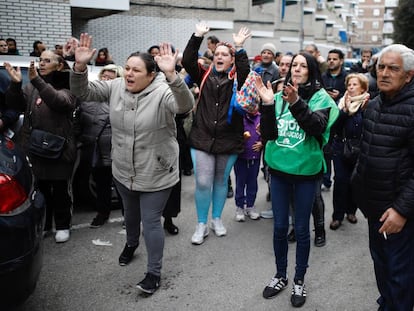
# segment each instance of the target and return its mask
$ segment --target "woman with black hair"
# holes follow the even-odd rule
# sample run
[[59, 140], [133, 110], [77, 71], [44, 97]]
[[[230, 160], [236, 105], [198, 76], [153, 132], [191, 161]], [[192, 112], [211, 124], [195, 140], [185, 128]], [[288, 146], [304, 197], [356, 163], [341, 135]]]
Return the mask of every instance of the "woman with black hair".
[[107, 47], [99, 49], [97, 56], [95, 60], [95, 66], [105, 66], [110, 64], [114, 64], [114, 63], [108, 49]]
[[[164, 245], [164, 233], [161, 223], [161, 216], [172, 188], [179, 180], [179, 148], [176, 135], [175, 115], [188, 112], [193, 108], [194, 98], [184, 82], [175, 71], [175, 65], [179, 53], [172, 53], [170, 44], [160, 44], [160, 54], [154, 58], [149, 54], [136, 52], [130, 55], [124, 68], [124, 78], [107, 81], [94, 81], [88, 83], [87, 72], [87, 65], [97, 50], [91, 48], [92, 38], [87, 34], [81, 34], [80, 43], [75, 52], [76, 61], [71, 74], [71, 90], [83, 100], [109, 102], [109, 113], [112, 132], [112, 173], [123, 203], [127, 238], [126, 244], [119, 258], [119, 264], [124, 267], [131, 261], [139, 243], [142, 222], [148, 261], [146, 277], [136, 285], [143, 292], [153, 294], [159, 287]], [[156, 64], [160, 68], [161, 72], [156, 72]]]
[[291, 302], [294, 307], [300, 307], [305, 303], [306, 295], [304, 279], [307, 268], [310, 248], [310, 239], [309, 224], [318, 181], [326, 168], [322, 148], [328, 142], [330, 129], [338, 115], [338, 109], [335, 103], [322, 87], [320, 72], [315, 58], [307, 53], [299, 53], [293, 57], [283, 90], [273, 95], [272, 88], [270, 82], [265, 86], [261, 78], [257, 78], [257, 87], [263, 103], [262, 110], [261, 130], [262, 136], [267, 142], [265, 150], [265, 158], [271, 177], [271, 198], [274, 217], [274, 226], [273, 243], [276, 260], [276, 273], [262, 293], [264, 298], [273, 298], [288, 285], [287, 268], [289, 213], [289, 204], [292, 195], [295, 203], [295, 230], [297, 242], [296, 247], [296, 267], [291, 298]]

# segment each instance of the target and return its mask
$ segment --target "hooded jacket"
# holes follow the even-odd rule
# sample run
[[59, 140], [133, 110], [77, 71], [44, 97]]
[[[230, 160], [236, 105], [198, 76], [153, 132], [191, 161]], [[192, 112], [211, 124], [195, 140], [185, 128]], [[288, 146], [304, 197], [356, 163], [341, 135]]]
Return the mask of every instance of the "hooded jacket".
[[[243, 116], [235, 111], [232, 114], [231, 123], [227, 122], [228, 113], [233, 92], [233, 79], [229, 77], [229, 73], [217, 73], [213, 68], [207, 77], [201, 91], [200, 96], [195, 113], [191, 130], [189, 136], [190, 146], [196, 149], [215, 154], [238, 154], [242, 152], [244, 143], [243, 134]], [[183, 53], [182, 63], [186, 71], [199, 86], [204, 76], [208, 71], [197, 63], [199, 49], [203, 38], [192, 35]], [[235, 53], [235, 62], [238, 86], [239, 91], [250, 71], [247, 55], [243, 49]]]
[[174, 186], [179, 180], [179, 174], [178, 159], [179, 149], [176, 136], [175, 114], [188, 112], [193, 108], [194, 98], [182, 79], [178, 77], [175, 81], [167, 82], [163, 73], [157, 73], [153, 81], [145, 89], [138, 93], [132, 93], [126, 90], [125, 81], [122, 77], [108, 81], [96, 81], [88, 82], [87, 71], [83, 72], [71, 72], [71, 90], [83, 100], [90, 101], [109, 102], [110, 112], [110, 121], [112, 129], [112, 172], [115, 179], [130, 190], [148, 192], [159, 191]]

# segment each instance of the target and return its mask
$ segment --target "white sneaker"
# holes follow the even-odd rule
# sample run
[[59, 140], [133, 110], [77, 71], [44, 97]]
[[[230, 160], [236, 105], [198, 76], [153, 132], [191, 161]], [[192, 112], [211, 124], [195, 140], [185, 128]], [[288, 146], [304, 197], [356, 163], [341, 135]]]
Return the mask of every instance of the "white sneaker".
[[68, 241], [70, 237], [70, 230], [68, 229], [64, 229], [66, 230], [57, 230], [56, 232], [55, 239], [56, 243], [62, 243]]
[[220, 237], [226, 235], [227, 231], [222, 222], [221, 218], [214, 218], [211, 223], [210, 225], [211, 229], [215, 232], [216, 236]]
[[246, 215], [250, 217], [250, 219], [255, 220], [259, 219], [260, 218], [260, 214], [257, 212], [255, 207], [247, 207], [245, 210]]
[[330, 191], [330, 187], [328, 187], [323, 184], [321, 186], [321, 191], [326, 192]]
[[273, 217], [273, 213], [272, 209], [268, 209], [264, 211], [262, 211], [260, 212], [260, 216], [263, 218], [268, 219], [272, 219]]
[[239, 207], [236, 209], [235, 220], [239, 222], [243, 222], [245, 221], [245, 217], [244, 210], [243, 208], [239, 208]]
[[204, 242], [204, 238], [208, 236], [209, 232], [208, 226], [206, 224], [202, 223], [198, 223], [196, 227], [196, 230], [191, 239], [192, 244], [196, 244], [199, 245], [203, 243]]

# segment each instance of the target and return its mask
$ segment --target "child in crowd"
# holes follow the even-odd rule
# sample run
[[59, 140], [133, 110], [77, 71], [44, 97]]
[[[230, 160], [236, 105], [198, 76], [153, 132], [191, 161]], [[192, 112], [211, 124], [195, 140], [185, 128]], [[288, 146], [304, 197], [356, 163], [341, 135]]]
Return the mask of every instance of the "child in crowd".
[[254, 205], [258, 188], [258, 184], [257, 179], [260, 169], [261, 155], [263, 146], [259, 129], [260, 125], [260, 114], [255, 108], [253, 111], [249, 111], [244, 117], [244, 152], [240, 154], [234, 166], [234, 170], [236, 179], [235, 202], [237, 207], [236, 211], [235, 220], [241, 222], [245, 221], [245, 216], [248, 216], [252, 219], [256, 220], [260, 218], [260, 214], [256, 210]]

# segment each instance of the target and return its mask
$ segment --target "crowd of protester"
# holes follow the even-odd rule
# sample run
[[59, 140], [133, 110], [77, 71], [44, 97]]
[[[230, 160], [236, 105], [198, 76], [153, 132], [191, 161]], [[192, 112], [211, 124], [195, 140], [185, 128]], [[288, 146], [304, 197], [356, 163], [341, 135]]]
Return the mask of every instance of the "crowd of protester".
[[[370, 49], [362, 50], [362, 59], [347, 72], [344, 67], [344, 52], [339, 49], [330, 49], [325, 59], [314, 43], [295, 53], [281, 53], [272, 42], [264, 43], [259, 55], [249, 58], [243, 44], [251, 37], [250, 29], [243, 27], [233, 35], [233, 44], [221, 41], [215, 36], [206, 37], [207, 51], [200, 51], [203, 40], [210, 30], [206, 23], [198, 22], [182, 54], [169, 43], [151, 44], [141, 52], [132, 51], [123, 67], [115, 64], [108, 48], [94, 49], [91, 35], [82, 34], [50, 49], [40, 40], [34, 41], [31, 55], [39, 58], [38, 69], [32, 61], [28, 67], [28, 83], [24, 85], [21, 69], [4, 62], [9, 80], [0, 81], [5, 87], [0, 96], [0, 133], [14, 138], [24, 149], [32, 162], [37, 187], [44, 193], [47, 204], [45, 235], [54, 231], [57, 244], [69, 241], [73, 205], [70, 187], [77, 157], [86, 158], [96, 185], [96, 215], [89, 227], [98, 229], [108, 221], [111, 210], [111, 188], [115, 189], [120, 199], [126, 232], [126, 243], [118, 259], [121, 266], [129, 265], [140, 243], [141, 223], [147, 252], [147, 274], [136, 287], [151, 295], [160, 287], [164, 244], [164, 229], [171, 235], [179, 234], [179, 229], [173, 220], [181, 211], [181, 180], [183, 175], [194, 178], [194, 203], [197, 215], [195, 232], [189, 240], [200, 248], [211, 230], [220, 238], [228, 234], [222, 215], [227, 200], [234, 195], [230, 175], [234, 167], [235, 221], [273, 219], [273, 243], [275, 271], [262, 293], [264, 299], [273, 298], [288, 286], [287, 255], [289, 244], [296, 242], [296, 259], [290, 299], [293, 307], [304, 306], [308, 293], [305, 282], [311, 243], [310, 216], [314, 216], [314, 246], [322, 247], [326, 244], [324, 191], [333, 189], [331, 230], [337, 230], [345, 219], [351, 224], [358, 223], [356, 214], [358, 207], [368, 220], [370, 249], [380, 296], [378, 300], [379, 310], [413, 310], [414, 270], [411, 260], [414, 256], [414, 166], [413, 162], [414, 126], [414, 51], [396, 43], [373, 55]], [[52, 141], [63, 140], [58, 154], [41, 154], [35, 148], [39, 135]], [[260, 166], [267, 184], [267, 206], [255, 206]], [[0, 55], [21, 55], [14, 38], [0, 39]], [[102, 66], [98, 81], [88, 81], [87, 64]], [[17, 134], [12, 131], [20, 113], [24, 115], [23, 125]], [[66, 61], [74, 62], [71, 69]]]

